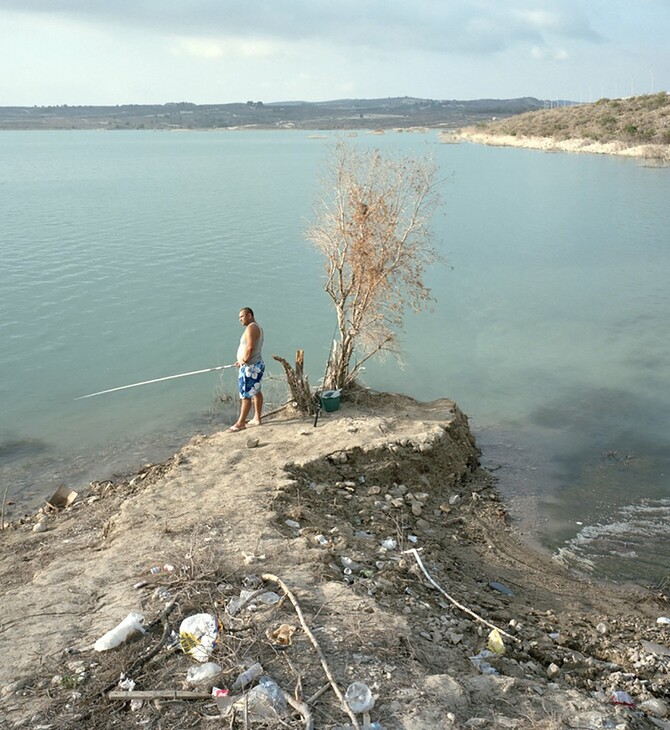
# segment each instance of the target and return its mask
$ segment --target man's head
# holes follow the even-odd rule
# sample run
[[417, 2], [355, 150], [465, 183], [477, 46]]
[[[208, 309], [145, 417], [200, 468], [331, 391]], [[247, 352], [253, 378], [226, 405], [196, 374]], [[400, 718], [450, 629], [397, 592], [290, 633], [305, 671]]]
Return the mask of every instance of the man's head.
[[246, 326], [254, 321], [254, 314], [252, 309], [248, 307], [245, 307], [240, 310], [239, 315], [239, 320], [242, 325]]

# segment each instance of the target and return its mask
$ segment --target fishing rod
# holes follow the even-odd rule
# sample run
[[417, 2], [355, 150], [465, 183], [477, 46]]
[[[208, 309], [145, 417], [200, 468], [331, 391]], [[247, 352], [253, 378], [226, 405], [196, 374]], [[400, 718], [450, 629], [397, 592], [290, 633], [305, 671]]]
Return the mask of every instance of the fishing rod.
[[130, 384], [109, 389], [77, 397], [74, 400], [84, 399], [100, 395], [159, 382], [179, 378], [236, 367], [236, 364], [225, 365], [217, 366], [200, 370], [182, 373]]

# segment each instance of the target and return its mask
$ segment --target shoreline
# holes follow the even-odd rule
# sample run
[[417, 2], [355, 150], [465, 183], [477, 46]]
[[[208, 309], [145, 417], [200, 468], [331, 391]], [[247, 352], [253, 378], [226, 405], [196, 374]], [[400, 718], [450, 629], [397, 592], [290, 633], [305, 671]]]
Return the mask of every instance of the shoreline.
[[473, 127], [468, 127], [453, 131], [445, 131], [440, 133], [441, 141], [445, 143], [467, 142], [492, 146], [511, 147], [533, 149], [549, 152], [565, 152], [587, 154], [597, 154], [626, 157], [644, 160], [651, 163], [666, 165], [670, 164], [670, 146], [646, 144], [640, 145], [627, 145], [623, 142], [617, 141], [602, 143], [587, 139], [556, 140], [548, 137], [530, 137], [496, 134], [492, 134]]
[[[132, 712], [128, 704], [113, 704], [99, 694], [159, 639], [162, 627], [130, 644], [102, 654], [91, 650], [92, 643], [134, 609], [146, 614], [146, 624], [165, 609], [165, 590], [179, 601], [175, 614], [210, 611], [221, 619], [226, 636], [213, 656], [224, 669], [219, 686], [228, 686], [245, 661], [257, 660], [285, 690], [293, 686], [292, 666], [304, 678], [306, 698], [324, 683], [322, 671], [288, 601], [234, 618], [229, 608], [244, 586], [266, 574], [278, 575], [295, 593], [343, 690], [351, 680], [367, 682], [377, 699], [372, 718], [387, 728], [457, 728], [469, 720], [487, 718], [482, 727], [532, 727], [562, 730], [587, 717], [631, 729], [654, 727], [668, 714], [670, 659], [658, 648], [670, 644], [670, 629], [655, 620], [668, 613], [667, 598], [647, 591], [599, 585], [569, 572], [525, 544], [508, 515], [491, 475], [479, 467], [479, 453], [466, 418], [451, 400], [420, 403], [403, 396], [368, 394], [343, 402], [340, 411], [322, 415], [318, 428], [299, 416], [276, 419], [237, 434], [222, 432], [195, 438], [165, 463], [148, 467], [126, 481], [96, 483], [68, 509], [43, 516], [44, 531], [34, 531], [34, 519], [0, 532], [4, 660], [0, 673], [0, 706], [13, 727], [33, 727], [37, 721], [58, 728], [82, 724], [94, 711], [96, 728], [118, 726], [118, 713]], [[133, 677], [139, 689], [181, 689], [191, 658], [164, 651]], [[140, 704], [132, 718], [156, 721], [179, 706], [182, 719], [217, 711], [212, 701]], [[312, 706], [320, 728], [347, 721], [328, 692]], [[266, 632], [282, 622], [299, 627], [290, 647], [280, 654], [267, 643]], [[425, 580], [408, 550], [417, 549], [432, 578], [475, 617], [456, 607]], [[485, 655], [491, 624], [502, 630], [506, 654]], [[636, 708], [611, 704], [614, 691], [628, 691]], [[361, 566], [348, 574], [342, 570], [344, 557]], [[175, 565], [173, 572], [150, 572], [152, 565]]]

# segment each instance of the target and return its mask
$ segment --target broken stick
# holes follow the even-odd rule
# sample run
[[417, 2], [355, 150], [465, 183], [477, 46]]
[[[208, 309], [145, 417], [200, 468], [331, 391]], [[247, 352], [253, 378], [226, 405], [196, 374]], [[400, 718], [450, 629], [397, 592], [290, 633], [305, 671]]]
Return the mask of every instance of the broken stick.
[[342, 708], [347, 714], [356, 730], [360, 730], [360, 726], [355, 715], [348, 706], [336, 682], [333, 677], [322, 650], [313, 634], [307, 625], [298, 602], [295, 596], [282, 580], [273, 574], [262, 574], [262, 580], [277, 583], [287, 596], [293, 605], [299, 620], [304, 631], [312, 643], [326, 675], [335, 693], [341, 704]]

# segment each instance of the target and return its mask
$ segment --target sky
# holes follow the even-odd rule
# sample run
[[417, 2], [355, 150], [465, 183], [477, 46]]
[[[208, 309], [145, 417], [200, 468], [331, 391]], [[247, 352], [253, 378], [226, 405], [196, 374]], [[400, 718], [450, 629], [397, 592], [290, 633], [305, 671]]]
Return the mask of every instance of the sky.
[[380, 98], [402, 96], [436, 99], [513, 98], [566, 99], [585, 102], [670, 89], [670, 0], [13, 0], [11, 0], [0, 0], [0, 106], [159, 104], [184, 101], [199, 104], [257, 101], [320, 101], [347, 98]]

